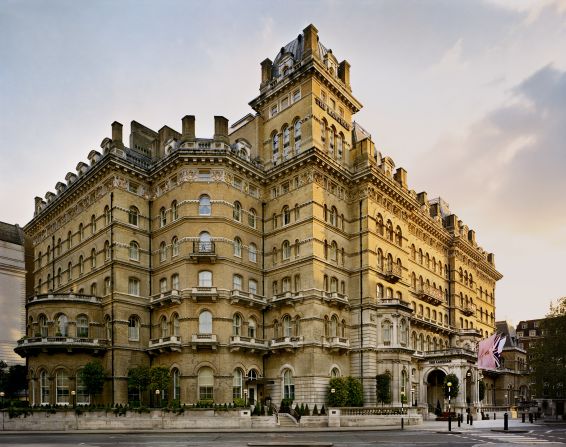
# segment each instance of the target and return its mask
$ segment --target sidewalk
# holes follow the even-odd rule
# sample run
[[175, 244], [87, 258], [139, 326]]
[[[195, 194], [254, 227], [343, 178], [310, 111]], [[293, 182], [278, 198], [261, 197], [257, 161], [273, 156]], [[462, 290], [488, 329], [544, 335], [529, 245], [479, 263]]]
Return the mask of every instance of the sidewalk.
[[[466, 424], [465, 419], [459, 428], [457, 421], [452, 421], [452, 431], [467, 431], [477, 429], [503, 429], [504, 425], [504, 418], [494, 420], [493, 419], [487, 420], [474, 420], [472, 425]], [[406, 427], [406, 429], [417, 430], [419, 429], [437, 431], [448, 430], [448, 421], [423, 421], [422, 425]], [[532, 424], [527, 421], [523, 424], [520, 418], [518, 419], [509, 419], [508, 424], [509, 430], [530, 430], [534, 426], [541, 425], [542, 421], [540, 420]]]

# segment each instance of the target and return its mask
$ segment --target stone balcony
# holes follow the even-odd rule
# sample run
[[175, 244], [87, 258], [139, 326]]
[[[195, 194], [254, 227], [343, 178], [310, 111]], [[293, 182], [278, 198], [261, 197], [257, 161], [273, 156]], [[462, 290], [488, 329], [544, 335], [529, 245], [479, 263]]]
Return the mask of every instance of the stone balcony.
[[216, 334], [206, 334], [198, 333], [196, 334], [192, 334], [191, 342], [191, 346], [193, 350], [202, 349], [211, 349], [216, 350], [218, 343]]
[[149, 346], [147, 350], [150, 354], [154, 354], [164, 352], [181, 352], [181, 337], [177, 336], [170, 336], [168, 337], [163, 337], [155, 339], [149, 341]]
[[237, 303], [249, 306], [250, 307], [257, 307], [261, 309], [265, 309], [268, 305], [265, 297], [248, 292], [240, 290], [232, 290], [230, 295], [231, 303]]
[[39, 303], [53, 302], [64, 301], [64, 302], [89, 303], [99, 305], [101, 304], [102, 300], [101, 298], [96, 296], [90, 295], [67, 293], [51, 293], [47, 294], [42, 294], [29, 297], [27, 300], [28, 305], [31, 305]]
[[169, 291], [163, 292], [155, 295], [150, 298], [150, 304], [152, 308], [168, 305], [175, 304], [180, 304], [181, 300], [181, 295], [180, 291], [174, 289]]
[[349, 300], [347, 296], [347, 295], [337, 292], [323, 292], [323, 300], [328, 303], [333, 305], [337, 305], [339, 307], [344, 307], [349, 305]]
[[392, 283], [395, 283], [402, 279], [402, 268], [399, 264], [394, 263], [393, 264], [385, 266], [383, 270], [383, 276], [384, 274], [386, 280]]
[[239, 351], [239, 350], [251, 352], [251, 353], [258, 352], [265, 352], [269, 350], [268, 341], [254, 338], [235, 335], [231, 335], [229, 345], [231, 351]]
[[195, 301], [216, 301], [219, 295], [216, 287], [207, 287], [199, 286], [191, 288], [191, 298]]
[[34, 352], [58, 352], [62, 351], [67, 352], [87, 351], [96, 354], [107, 349], [109, 345], [109, 341], [105, 339], [62, 336], [51, 336], [43, 337], [24, 337], [18, 341], [15, 350], [20, 356], [24, 357], [28, 354]]
[[291, 351], [299, 347], [303, 342], [303, 336], [289, 336], [287, 337], [280, 337], [271, 340], [270, 344], [270, 348], [272, 351], [281, 350]]
[[424, 284], [423, 286], [419, 287], [417, 293], [422, 300], [434, 306], [440, 305], [443, 301], [443, 297], [441, 291], [438, 289], [436, 289], [428, 284]]
[[271, 305], [289, 304], [287, 305], [293, 304], [293, 301], [303, 298], [300, 292], [295, 292], [287, 291], [279, 294], [274, 295], [271, 299]]
[[475, 315], [476, 311], [476, 307], [475, 305], [467, 304], [462, 305], [464, 306], [459, 306], [462, 313], [466, 316], [471, 316]]
[[430, 318], [431, 317], [426, 317], [420, 314], [414, 314], [410, 316], [412, 324], [419, 324], [425, 326], [430, 329], [436, 332], [448, 332], [452, 333], [453, 331], [452, 327], [447, 323], [441, 323]]
[[324, 342], [324, 347], [328, 348], [332, 351], [347, 351], [350, 347], [349, 339], [342, 337], [334, 336], [336, 337], [325, 337]]
[[208, 242], [194, 241], [193, 244], [192, 250], [189, 254], [189, 259], [194, 262], [199, 263], [215, 263], [217, 259], [216, 247], [214, 242]]

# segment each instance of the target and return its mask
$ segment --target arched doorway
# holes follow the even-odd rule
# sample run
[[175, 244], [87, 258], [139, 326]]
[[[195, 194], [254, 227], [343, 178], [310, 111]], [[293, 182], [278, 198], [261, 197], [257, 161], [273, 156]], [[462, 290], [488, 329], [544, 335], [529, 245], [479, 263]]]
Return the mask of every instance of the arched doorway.
[[447, 374], [441, 370], [436, 369], [432, 371], [428, 374], [427, 383], [427, 400], [429, 412], [435, 412], [439, 404], [442, 412], [444, 410], [443, 405], [444, 399], [443, 388], [444, 380]]

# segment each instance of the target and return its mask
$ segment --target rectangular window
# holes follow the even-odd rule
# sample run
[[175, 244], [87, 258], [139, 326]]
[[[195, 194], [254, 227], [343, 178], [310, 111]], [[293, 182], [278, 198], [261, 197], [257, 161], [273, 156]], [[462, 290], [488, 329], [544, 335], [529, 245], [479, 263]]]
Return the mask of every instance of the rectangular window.
[[321, 98], [324, 103], [326, 103], [327, 99], [326, 93], [325, 91], [321, 91]]
[[253, 185], [249, 185], [249, 194], [254, 197], [259, 197], [258, 187], [257, 189], [257, 187]]
[[275, 104], [271, 106], [270, 113], [270, 117], [272, 117], [276, 116], [278, 112], [278, 108], [277, 104]]
[[343, 119], [344, 115], [344, 109], [341, 107], [339, 107], [339, 113], [340, 117], [342, 117]]
[[133, 193], [136, 194], [137, 194], [138, 190], [138, 185], [132, 182], [129, 182], [128, 186], [128, 190]]
[[128, 291], [130, 295], [140, 296], [140, 281], [136, 278], [130, 278], [129, 281], [129, 286]]
[[330, 98], [330, 106], [332, 110], [335, 110], [336, 108], [336, 103], [334, 99]]
[[284, 182], [281, 186], [282, 190], [282, 194], [288, 193], [289, 192], [289, 188], [290, 186], [288, 181], [286, 182]]
[[242, 188], [242, 182], [241, 178], [237, 177], [234, 177], [233, 182], [233, 186], [238, 189], [241, 190]]
[[300, 89], [296, 89], [293, 93], [293, 102], [296, 102], [300, 100], [301, 98], [301, 91]]
[[257, 286], [258, 284], [256, 280], [250, 279], [248, 283], [248, 289], [251, 294], [257, 295]]
[[198, 173], [198, 180], [203, 182], [207, 182], [211, 181], [211, 175], [210, 170], [199, 170]]
[[281, 100], [281, 110], [285, 109], [289, 104], [289, 99], [290, 98], [286, 97]]
[[271, 189], [271, 198], [276, 198], [278, 196], [277, 192], [277, 187], [275, 187]]

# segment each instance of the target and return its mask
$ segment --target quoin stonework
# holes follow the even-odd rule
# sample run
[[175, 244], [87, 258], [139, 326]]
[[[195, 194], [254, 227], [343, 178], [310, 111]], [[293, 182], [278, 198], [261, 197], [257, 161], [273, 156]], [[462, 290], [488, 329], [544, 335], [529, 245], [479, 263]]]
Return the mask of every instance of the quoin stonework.
[[319, 39], [317, 29], [311, 25], [270, 59], [262, 61], [259, 95], [249, 103], [253, 111], [230, 126], [226, 118], [215, 115], [213, 138], [197, 137], [194, 115], [183, 116], [178, 131], [164, 125], [158, 132], [132, 120], [128, 142], [123, 139], [122, 123], [114, 122], [110, 136], [49, 193], [35, 199], [35, 216], [24, 228], [34, 247], [33, 288], [26, 302], [27, 335], [18, 342], [17, 352], [28, 359], [31, 403], [69, 404], [74, 390], [77, 404], [89, 402], [77, 372], [89, 361], [99, 358], [109, 376], [101, 400], [106, 403], [128, 402], [127, 371], [137, 364], [170, 368], [173, 383], [163, 398], [190, 404], [204, 399], [222, 403], [245, 397], [252, 402], [269, 397], [276, 404], [285, 397], [320, 407], [325, 401], [330, 377], [351, 375], [362, 379], [365, 405], [376, 405], [376, 374], [390, 374], [392, 403], [418, 406], [424, 409], [443, 401], [442, 380], [452, 372], [460, 378], [460, 395], [451, 403], [456, 409], [478, 404], [476, 341], [495, 332], [495, 286], [501, 276], [495, 268], [494, 256], [477, 245], [476, 233], [451, 212], [446, 201], [410, 189], [406, 171], [376, 149], [370, 133], [352, 119], [363, 105], [352, 94], [349, 62], [337, 58]]

